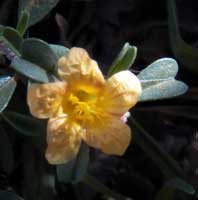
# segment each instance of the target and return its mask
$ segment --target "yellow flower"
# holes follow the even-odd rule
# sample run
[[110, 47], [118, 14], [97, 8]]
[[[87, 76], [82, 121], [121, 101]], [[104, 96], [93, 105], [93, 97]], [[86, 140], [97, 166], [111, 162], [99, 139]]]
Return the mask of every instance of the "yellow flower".
[[49, 118], [47, 129], [47, 141], [48, 145], [46, 153], [47, 160], [52, 164], [59, 164], [64, 163], [74, 158], [78, 151], [82, 140], [92, 147], [98, 148], [105, 153], [111, 155], [123, 155], [129, 144], [131, 139], [131, 132], [129, 127], [125, 124], [121, 118], [127, 111], [137, 103], [138, 98], [141, 93], [141, 84], [137, 77], [129, 71], [122, 71], [113, 75], [107, 80], [105, 80], [96, 62], [90, 58], [87, 52], [83, 49], [73, 47], [67, 55], [59, 59], [58, 66], [58, 73], [62, 82], [57, 82], [42, 84], [32, 84], [28, 89], [28, 95], [27, 99], [30, 111], [36, 118]]

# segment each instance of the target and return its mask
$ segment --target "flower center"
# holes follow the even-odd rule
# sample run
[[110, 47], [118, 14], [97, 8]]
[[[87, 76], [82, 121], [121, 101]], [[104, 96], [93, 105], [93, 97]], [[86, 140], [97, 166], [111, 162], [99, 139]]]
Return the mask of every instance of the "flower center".
[[71, 91], [66, 99], [66, 103], [64, 107], [66, 108], [65, 112], [66, 112], [71, 120], [74, 120], [79, 122], [82, 124], [89, 123], [93, 123], [95, 119], [99, 116], [96, 104], [97, 104], [97, 98], [98, 100], [96, 93], [90, 92], [91, 91], [86, 91], [82, 89], [78, 89], [78, 90]]

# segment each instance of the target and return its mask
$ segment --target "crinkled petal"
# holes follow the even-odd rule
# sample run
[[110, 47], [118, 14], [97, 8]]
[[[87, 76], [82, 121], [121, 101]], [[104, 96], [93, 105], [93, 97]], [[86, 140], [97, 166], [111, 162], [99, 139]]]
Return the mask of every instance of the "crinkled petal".
[[104, 112], [107, 112], [116, 116], [120, 116], [120, 117], [136, 104], [140, 95], [142, 90], [141, 88], [141, 84], [139, 80], [134, 74], [129, 71], [125, 70], [127, 71], [122, 71], [115, 74], [107, 80], [105, 90], [103, 94], [104, 94], [104, 102], [103, 104]]
[[62, 164], [67, 162], [74, 158], [78, 152], [80, 147], [82, 136], [82, 128], [77, 124], [73, 123], [69, 123], [66, 117], [58, 116], [60, 117], [55, 118], [51, 118], [48, 123], [47, 132], [47, 141], [48, 145], [46, 153], [46, 158], [50, 164]]
[[48, 118], [54, 116], [57, 111], [62, 101], [64, 95], [66, 91], [66, 82], [54, 82], [56, 83], [38, 84], [34, 84], [30, 85], [28, 89], [27, 100], [31, 114], [36, 117], [39, 118]]
[[80, 81], [91, 82], [91, 84], [100, 85], [105, 83], [104, 77], [103, 76], [96, 62], [90, 58], [88, 54], [84, 49], [80, 48], [73, 47], [66, 56], [60, 58], [58, 64], [59, 67], [58, 72], [61, 79], [69, 81], [69, 80], [74, 81]]
[[105, 154], [112, 155], [123, 155], [125, 152], [130, 143], [131, 139], [131, 131], [129, 127], [124, 123], [120, 120], [116, 118], [114, 118], [107, 122], [104, 122], [104, 124], [98, 125], [91, 129], [88, 129], [84, 135], [83, 136], [84, 141], [89, 145], [95, 148], [97, 148], [104, 152]]

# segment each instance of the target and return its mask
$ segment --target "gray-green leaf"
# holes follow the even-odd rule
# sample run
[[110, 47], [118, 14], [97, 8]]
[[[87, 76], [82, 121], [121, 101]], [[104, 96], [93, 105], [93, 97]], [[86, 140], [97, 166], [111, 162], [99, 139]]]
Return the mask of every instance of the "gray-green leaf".
[[19, 0], [19, 19], [23, 10], [28, 10], [30, 13], [29, 25], [27, 26], [31, 26], [33, 25], [39, 21], [43, 18], [56, 6], [59, 1], [60, 0]]
[[0, 113], [6, 108], [15, 90], [16, 86], [16, 80], [15, 82], [14, 78], [7, 76], [1, 76], [0, 79]]
[[50, 44], [50, 46], [53, 51], [57, 57], [58, 59], [63, 56], [66, 56], [68, 54], [69, 50], [69, 49], [63, 46], [59, 45]]
[[161, 99], [169, 98], [177, 96], [182, 94], [186, 92], [188, 88], [188, 86], [184, 83], [180, 81], [175, 81], [175, 77], [178, 71], [178, 67], [177, 63], [174, 59], [168, 58], [164, 58], [156, 61], [152, 63], [138, 74], [138, 78], [140, 79], [142, 88], [142, 93], [139, 99], [139, 101], [145, 101]]
[[28, 77], [29, 78], [39, 82], [48, 82], [48, 76], [45, 70], [36, 65], [35, 64], [23, 59], [17, 58], [15, 58], [12, 62], [10, 66], [18, 72]]
[[84, 143], [82, 143], [78, 154], [75, 158], [67, 163], [62, 165], [58, 165], [56, 169], [57, 171], [57, 176], [59, 181], [64, 183], [68, 183], [71, 182], [76, 183], [83, 179], [84, 176], [86, 175], [89, 161], [89, 147]]
[[172, 79], [173, 80], [168, 80], [160, 82], [156, 84], [150, 86], [144, 89], [143, 90], [141, 95], [139, 99], [139, 101], [144, 101], [162, 99], [169, 98], [178, 96], [183, 94], [187, 91], [188, 87], [185, 83]]
[[34, 38], [24, 40], [22, 46], [22, 56], [24, 59], [29, 61], [39, 66], [49, 72], [53, 72], [53, 71], [55, 68], [56, 67], [58, 58], [57, 57], [53, 50], [51, 48], [49, 44], [42, 40]]
[[159, 59], [150, 64], [149, 66], [144, 69], [138, 74], [138, 78], [141, 80], [151, 80], [162, 79], [166, 79], [175, 77], [178, 71], [178, 66], [177, 62], [174, 59], [170, 58], [161, 58], [163, 59]]

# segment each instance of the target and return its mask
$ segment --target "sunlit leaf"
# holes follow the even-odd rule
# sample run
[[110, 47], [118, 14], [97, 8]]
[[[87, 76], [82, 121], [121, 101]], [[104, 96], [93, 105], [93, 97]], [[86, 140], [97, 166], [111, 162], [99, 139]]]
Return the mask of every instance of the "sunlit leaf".
[[60, 0], [19, 0], [19, 18], [24, 10], [28, 10], [30, 13], [29, 26], [31, 26], [38, 22], [39, 21], [43, 18], [56, 6], [59, 1]]
[[32, 38], [24, 40], [22, 47], [22, 56], [24, 59], [29, 61], [45, 69], [46, 71], [53, 72], [54, 68], [56, 67], [58, 58], [57, 57], [53, 50], [51, 48], [49, 44], [44, 41], [39, 39]]
[[7, 76], [0, 76], [0, 112], [2, 112], [7, 106], [15, 90], [16, 86], [16, 80], [15, 82], [14, 78]]
[[177, 17], [177, 13], [176, 9], [175, 0], [169, 0], [167, 1], [168, 7], [168, 14], [169, 30], [169, 34], [171, 46], [173, 52], [175, 56], [184, 66], [185, 67], [195, 73], [198, 73], [198, 49], [194, 48], [186, 43], [182, 38], [179, 30], [179, 26]]
[[183, 82], [172, 79], [173, 80], [168, 80], [160, 82], [156, 84], [150, 86], [144, 89], [143, 90], [141, 95], [139, 99], [139, 101], [144, 101], [153, 100], [164, 99], [178, 96], [183, 94], [188, 90], [188, 86], [184, 83]]
[[78, 182], [86, 175], [89, 161], [89, 147], [84, 143], [82, 143], [78, 154], [76, 158], [71, 161], [67, 163], [62, 165], [58, 165], [56, 171], [57, 169], [57, 176], [59, 181], [64, 183], [68, 183], [71, 182], [76, 183]]
[[149, 66], [144, 69], [138, 74], [138, 78], [140, 79], [143, 90], [146, 88], [155, 84], [157, 84], [163, 81], [170, 80], [174, 79], [178, 71], [178, 67], [177, 63], [174, 59], [168, 58], [161, 58], [163, 59], [159, 59], [150, 64]]
[[187, 91], [188, 87], [186, 84], [180, 81], [175, 80], [175, 77], [178, 71], [178, 67], [177, 63], [174, 59], [168, 58], [164, 58], [153, 62], [149, 66], [144, 69], [138, 74], [138, 78], [140, 79], [142, 88], [142, 93], [139, 99], [139, 101], [146, 101], [162, 99], [174, 97], [183, 94]]
[[149, 80], [163, 79], [174, 78], [176, 75], [178, 71], [178, 66], [177, 62], [173, 59], [169, 58], [161, 58], [163, 59], [159, 59], [150, 64], [149, 66], [144, 69], [138, 74], [138, 78], [141, 80]]
[[20, 113], [5, 111], [7, 112], [3, 112], [2, 116], [4, 120], [19, 132], [27, 136], [37, 136], [42, 134], [46, 132], [46, 124], [41, 120], [39, 120], [29, 116], [20, 114]]
[[45, 70], [41, 68], [35, 64], [23, 59], [17, 58], [15, 58], [12, 62], [10, 66], [18, 72], [29, 78], [39, 82], [48, 82], [48, 76]]
[[110, 68], [108, 74], [108, 76], [110, 76], [120, 71], [129, 69], [134, 62], [137, 54], [137, 48], [134, 46], [132, 46], [128, 43], [126, 43], [121, 51], [117, 57], [113, 62], [113, 63]]

